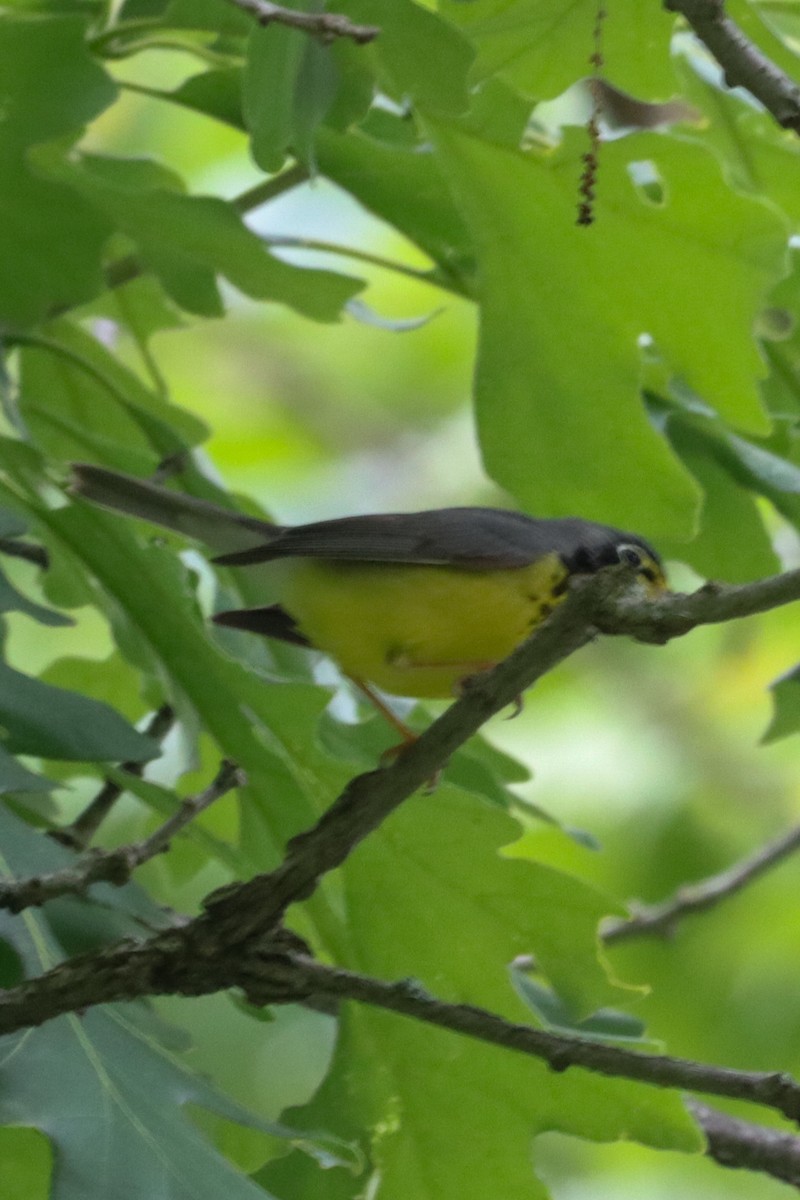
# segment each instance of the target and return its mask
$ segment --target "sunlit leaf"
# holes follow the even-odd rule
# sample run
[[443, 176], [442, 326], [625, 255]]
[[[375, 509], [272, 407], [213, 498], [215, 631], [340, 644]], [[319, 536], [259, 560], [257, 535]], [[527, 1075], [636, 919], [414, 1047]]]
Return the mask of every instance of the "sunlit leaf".
[[180, 306], [205, 317], [219, 315], [223, 312], [214, 277], [219, 273], [245, 293], [259, 299], [285, 303], [318, 320], [333, 321], [339, 316], [343, 303], [362, 287], [358, 281], [321, 270], [301, 270], [273, 257], [230, 205], [214, 197], [183, 195], [174, 176], [150, 162], [88, 155], [79, 160], [63, 158], [56, 150], [37, 153], [38, 168], [55, 180], [71, 185], [95, 205], [120, 230], [133, 239], [144, 262], [158, 275], [166, 291]]
[[455, 25], [444, 19], [441, 14], [408, 0], [394, 0], [389, 6], [380, 0], [346, 0], [343, 9], [358, 22], [378, 27], [381, 35], [367, 46], [367, 52], [374, 61], [382, 89], [400, 104], [415, 104], [446, 115], [457, 115], [466, 109], [468, 102], [468, 74], [475, 52], [470, 42]]
[[[688, 535], [694, 524], [695, 491], [647, 420], [638, 395], [640, 365], [637, 339], [649, 333], [670, 365], [741, 427], [764, 431], [765, 423], [756, 388], [762, 362], [750, 334], [758, 297], [781, 275], [785, 242], [783, 225], [761, 206], [730, 194], [708, 154], [649, 134], [637, 137], [635, 158], [656, 161], [665, 181], [667, 200], [662, 207], [641, 200], [628, 174], [633, 153], [625, 140], [605, 146], [595, 226], [587, 229], [575, 225], [576, 186], [580, 171], [574, 145], [554, 156], [515, 154], [440, 123], [430, 123], [455, 199], [476, 240], [481, 260], [481, 340], [477, 373], [477, 403], [484, 459], [492, 475], [539, 515], [579, 512], [628, 528]], [[718, 298], [719, 352], [709, 357], [704, 323], [710, 291]], [[704, 276], [704, 292], [695, 286], [698, 270]]]
[[669, 43], [675, 20], [669, 12], [648, 10], [635, 0], [622, 0], [612, 11], [599, 10], [594, 0], [512, 0], [441, 0], [440, 8], [454, 23], [458, 23], [475, 43], [478, 53], [472, 74], [475, 81], [499, 76], [536, 99], [548, 98], [563, 91], [578, 78], [591, 73], [590, 58], [595, 51], [594, 30], [599, 23], [603, 59], [612, 84], [646, 98], [668, 97], [675, 88], [669, 62]]

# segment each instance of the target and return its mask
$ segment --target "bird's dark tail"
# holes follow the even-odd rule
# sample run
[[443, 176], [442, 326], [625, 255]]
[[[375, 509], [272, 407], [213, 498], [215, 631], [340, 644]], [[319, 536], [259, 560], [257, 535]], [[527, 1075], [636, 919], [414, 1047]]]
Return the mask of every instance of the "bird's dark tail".
[[255, 517], [249, 517], [240, 513], [127, 474], [84, 463], [76, 463], [71, 466], [70, 492], [103, 507], [159, 525], [199, 540], [218, 550], [235, 553], [272, 539], [281, 532], [281, 527]]

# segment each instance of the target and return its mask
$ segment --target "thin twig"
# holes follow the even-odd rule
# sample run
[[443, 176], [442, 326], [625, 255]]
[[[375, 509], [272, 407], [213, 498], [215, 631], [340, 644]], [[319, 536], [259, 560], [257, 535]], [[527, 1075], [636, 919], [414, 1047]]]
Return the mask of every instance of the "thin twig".
[[462, 296], [464, 291], [458, 291], [451, 283], [443, 281], [435, 269], [419, 269], [386, 257], [356, 248], [344, 246], [318, 239], [287, 235], [269, 235], [262, 235], [262, 241], [270, 248], [283, 248], [316, 251], [340, 256], [395, 272], [418, 281], [454, 291]]
[[[51, 838], [75, 850], [85, 850], [125, 789], [118, 783], [109, 780], [76, 819], [70, 825], [49, 831]], [[175, 713], [169, 705], [165, 704], [154, 713], [144, 731], [145, 735], [160, 743], [167, 734], [175, 721]], [[142, 775], [145, 764], [138, 762], [128, 762], [121, 765], [121, 770], [138, 778]]]
[[305, 12], [287, 8], [267, 0], [229, 0], [234, 6], [253, 16], [260, 25], [280, 24], [318, 37], [327, 42], [336, 38], [349, 38], [359, 44], [365, 44], [375, 39], [381, 33], [378, 27], [355, 24], [342, 14], [323, 12]]
[[0, 882], [0, 907], [17, 913], [28, 907], [39, 906], [59, 896], [70, 894], [84, 894], [92, 884], [102, 881], [120, 887], [128, 882], [134, 870], [168, 848], [172, 838], [214, 802], [234, 788], [243, 785], [243, 772], [226, 759], [212, 783], [202, 792], [183, 801], [177, 811], [146, 839], [111, 850], [91, 849], [69, 866], [48, 874]]
[[725, 81], [729, 87], [741, 86], [765, 106], [780, 126], [800, 132], [800, 87], [755, 45], [725, 12], [724, 0], [664, 0], [664, 6], [668, 11], [677, 12], [683, 15], [700, 41], [704, 44], [723, 70]]
[[760, 876], [800, 848], [800, 826], [799, 824], [725, 870], [696, 883], [682, 886], [669, 898], [657, 904], [644, 905], [637, 902], [631, 905], [632, 915], [628, 918], [614, 919], [605, 924], [602, 931], [603, 940], [608, 944], [641, 936], [671, 936], [679, 922], [687, 915], [708, 910], [743, 889]]
[[687, 1097], [686, 1105], [705, 1133], [707, 1140], [707, 1154], [722, 1166], [761, 1172], [800, 1188], [800, 1138], [777, 1129], [768, 1128], [733, 1117]]
[[252, 212], [272, 200], [309, 180], [309, 172], [307, 167], [300, 163], [295, 163], [280, 173], [261, 181], [240, 194], [231, 201], [232, 207], [242, 215]]
[[247, 782], [245, 772], [230, 760], [223, 760], [215, 777], [207, 788], [196, 796], [191, 796], [184, 799], [178, 810], [146, 839], [128, 848], [133, 854], [134, 866], [138, 866], [158, 854], [167, 850], [172, 839], [178, 833], [208, 807], [233, 789], [243, 787]]

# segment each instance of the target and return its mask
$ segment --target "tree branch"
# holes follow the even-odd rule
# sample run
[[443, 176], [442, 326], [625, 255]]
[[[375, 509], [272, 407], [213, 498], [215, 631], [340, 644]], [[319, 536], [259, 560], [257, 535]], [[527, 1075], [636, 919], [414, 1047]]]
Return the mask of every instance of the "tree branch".
[[800, 848], [800, 825], [797, 825], [725, 870], [696, 883], [682, 886], [668, 899], [654, 905], [631, 904], [632, 917], [609, 920], [603, 927], [602, 936], [605, 943], [613, 943], [639, 936], [671, 936], [679, 922], [687, 915], [708, 910], [741, 890]]
[[[40, 1024], [48, 1018], [92, 1004], [166, 993], [205, 994], [225, 987], [240, 986], [254, 1004], [301, 1001], [309, 997], [358, 1001], [465, 1036], [541, 1059], [557, 1073], [576, 1066], [610, 1077], [629, 1079], [659, 1087], [677, 1088], [743, 1100], [773, 1109], [794, 1121], [800, 1120], [800, 1084], [785, 1073], [740, 1071], [666, 1055], [650, 1055], [581, 1038], [556, 1034], [508, 1021], [474, 1005], [445, 1003], [431, 996], [414, 981], [385, 982], [321, 964], [294, 949], [295, 939], [280, 932], [254, 943], [246, 950], [235, 946], [217, 957], [204, 959], [181, 979], [173, 971], [176, 953], [186, 934], [186, 928], [171, 930], [142, 945], [126, 943], [64, 963], [39, 980], [30, 981], [0, 995], [0, 1034]], [[47, 982], [46, 992], [35, 985]]]
[[216, 925], [224, 943], [243, 939], [280, 921], [289, 905], [310, 895], [323, 875], [341, 864], [360, 841], [381, 823], [400, 803], [439, 772], [455, 750], [491, 716], [510, 704], [537, 680], [591, 640], [599, 629], [608, 634], [626, 634], [650, 642], [663, 642], [686, 633], [698, 625], [737, 618], [800, 599], [800, 569], [743, 586], [707, 585], [691, 595], [669, 594], [655, 600], [634, 597], [630, 590], [632, 569], [620, 566], [574, 581], [567, 599], [527, 641], [492, 671], [472, 679], [459, 699], [387, 768], [355, 778], [316, 825], [290, 842], [284, 862], [274, 871], [210, 896], [206, 903], [206, 918]]
[[[512, 703], [528, 686], [592, 639], [598, 628], [660, 642], [687, 632], [698, 624], [726, 620], [765, 610], [800, 598], [800, 570], [739, 587], [707, 586], [691, 595], [672, 594], [654, 601], [630, 596], [632, 569], [621, 565], [575, 581], [566, 599], [532, 637], [492, 671], [472, 679], [461, 697], [389, 766], [354, 778], [318, 823], [289, 842], [284, 860], [275, 870], [219, 890], [207, 898], [204, 912], [184, 927], [176, 943], [171, 933], [158, 935], [135, 955], [129, 950], [117, 959], [114, 947], [97, 957], [98, 972], [81, 979], [82, 964], [65, 964], [24, 986], [26, 1003], [16, 1009], [20, 989], [6, 995], [5, 1013], [0, 1005], [0, 1018], [32, 1025], [74, 1007], [168, 990], [194, 994], [224, 986], [213, 965], [230, 951], [277, 928], [290, 905], [311, 895], [324, 875], [343, 863], [355, 847], [408, 797], [438, 772], [454, 751], [491, 716]], [[110, 992], [98, 987], [101, 975]]]
[[242, 963], [239, 982], [252, 1002], [260, 1004], [274, 1002], [276, 993], [295, 999], [310, 995], [354, 1000], [544, 1060], [553, 1071], [562, 1072], [575, 1065], [606, 1076], [629, 1079], [661, 1087], [677, 1088], [745, 1100], [772, 1108], [794, 1121], [800, 1121], [800, 1084], [785, 1073], [739, 1071], [666, 1055], [651, 1055], [588, 1039], [557, 1034], [507, 1020], [474, 1005], [444, 1002], [428, 994], [415, 980], [390, 983], [319, 963], [305, 955], [289, 953], [278, 964], [272, 955], [262, 965], [254, 954]]
[[211, 785], [197, 796], [186, 798], [174, 814], [144, 840], [111, 850], [90, 850], [69, 866], [48, 874], [0, 882], [0, 907], [17, 913], [28, 907], [38, 906], [64, 894], [83, 894], [94, 883], [105, 881], [119, 887], [128, 882], [134, 870], [158, 854], [167, 850], [173, 837], [215, 801], [243, 782], [243, 774], [232, 762], [224, 761]]
[[365, 44], [375, 39], [381, 33], [378, 27], [355, 24], [342, 14], [323, 12], [306, 12], [284, 7], [269, 0], [229, 0], [234, 6], [254, 17], [258, 24], [265, 26], [275, 23], [299, 30], [327, 41], [340, 37], [349, 38], [359, 44]]
[[630, 583], [630, 568], [602, 573], [574, 588], [564, 602], [536, 633], [492, 671], [469, 680], [462, 696], [388, 766], [354, 778], [316, 824], [290, 841], [284, 861], [273, 871], [212, 894], [205, 903], [206, 913], [198, 921], [211, 927], [222, 946], [241, 942], [279, 922], [289, 905], [312, 894], [322, 876], [342, 864], [357, 845], [413, 793], [435, 777], [456, 750], [492, 716], [513, 703], [533, 683], [591, 640], [594, 635], [592, 614], [597, 598]]
[[655, 601], [635, 598], [629, 593], [633, 571], [623, 565], [575, 581], [565, 601], [523, 646], [492, 671], [472, 680], [461, 697], [389, 766], [355, 778], [316, 825], [292, 840], [278, 869], [211, 894], [200, 917], [139, 943], [128, 941], [67, 962], [0, 995], [0, 1034], [37, 1025], [55, 1016], [97, 1004], [159, 994], [200, 995], [239, 985], [261, 1002], [317, 995], [357, 999], [544, 1059], [556, 1071], [575, 1066], [661, 1086], [686, 1088], [766, 1104], [792, 1118], [800, 1118], [800, 1085], [778, 1073], [739, 1072], [666, 1056], [650, 1056], [577, 1038], [561, 1037], [523, 1025], [514, 1025], [472, 1006], [443, 1004], [407, 983], [390, 985], [317, 964], [288, 952], [279, 923], [288, 906], [311, 895], [323, 875], [343, 863], [355, 846], [431, 776], [486, 719], [513, 701], [526, 687], [591, 640], [599, 629], [662, 642], [700, 624], [743, 616], [800, 599], [800, 570], [741, 587], [708, 586], [691, 595], [669, 595]]
[[800, 134], [800, 87], [755, 45], [750, 41], [739, 27], [725, 12], [724, 0], [663, 0], [666, 9], [683, 15], [699, 39], [704, 44], [723, 70], [726, 84], [730, 87], [742, 86], [764, 106], [781, 126]]

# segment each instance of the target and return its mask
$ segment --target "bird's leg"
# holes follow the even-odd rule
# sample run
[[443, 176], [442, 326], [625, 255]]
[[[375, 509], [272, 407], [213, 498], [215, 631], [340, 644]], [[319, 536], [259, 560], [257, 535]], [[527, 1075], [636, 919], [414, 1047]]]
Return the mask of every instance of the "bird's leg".
[[[381, 766], [388, 765], [402, 753], [404, 749], [413, 744], [418, 737], [391, 709], [371, 687], [364, 680], [352, 675], [347, 676], [367, 698], [384, 718], [402, 737], [402, 742], [385, 750], [380, 757]], [[443, 770], [439, 768], [427, 782], [424, 788], [425, 793], [434, 792], [440, 781]]]
[[349, 675], [348, 677], [367, 698], [375, 708], [401, 737], [403, 739], [401, 744], [386, 753], [395, 756], [406, 746], [411, 744], [417, 740], [417, 736], [391, 709], [371, 686], [359, 677]]

